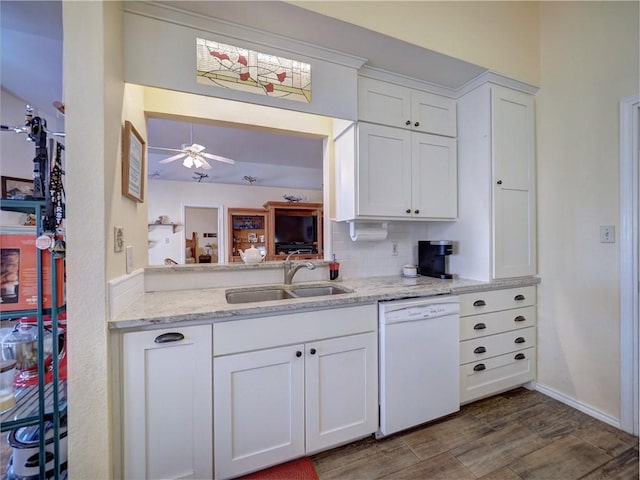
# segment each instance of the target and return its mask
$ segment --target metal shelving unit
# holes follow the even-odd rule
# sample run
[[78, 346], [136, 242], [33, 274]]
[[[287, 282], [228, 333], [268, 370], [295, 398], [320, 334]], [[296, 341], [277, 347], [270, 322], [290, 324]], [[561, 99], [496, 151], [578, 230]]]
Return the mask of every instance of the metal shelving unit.
[[[18, 388], [15, 393], [16, 405], [0, 416], [0, 431], [5, 432], [29, 426], [38, 426], [38, 456], [39, 478], [52, 478], [59, 479], [67, 467], [60, 462], [60, 442], [61, 420], [66, 414], [67, 404], [66, 381], [60, 380], [59, 316], [66, 308], [60, 306], [57, 296], [58, 288], [58, 263], [51, 252], [36, 249], [37, 291], [37, 301], [34, 309], [15, 311], [0, 311], [0, 321], [14, 320], [25, 316], [36, 317], [38, 355], [37, 359], [38, 381], [37, 386]], [[36, 219], [36, 237], [42, 234], [42, 222], [45, 206], [45, 200], [22, 200], [0, 199], [0, 209], [10, 211], [34, 214]], [[44, 309], [43, 255], [51, 255], [51, 308]], [[51, 381], [47, 382], [47, 366], [45, 362], [44, 336], [45, 332], [45, 315], [49, 315], [51, 320], [50, 330], [52, 337]], [[46, 445], [53, 443], [53, 474], [47, 472], [47, 460], [51, 461], [50, 455], [47, 455]]]

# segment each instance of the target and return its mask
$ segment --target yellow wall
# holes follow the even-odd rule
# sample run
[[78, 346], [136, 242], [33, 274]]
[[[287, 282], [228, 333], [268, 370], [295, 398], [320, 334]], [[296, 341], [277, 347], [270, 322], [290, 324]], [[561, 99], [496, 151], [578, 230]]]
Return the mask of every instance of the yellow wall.
[[639, 10], [637, 2], [546, 2], [541, 5], [541, 89], [537, 96], [539, 267], [542, 283], [539, 289], [539, 382], [559, 392], [616, 418], [620, 416], [619, 281], [619, 244], [599, 244], [599, 225], [616, 225], [619, 232], [619, 100], [639, 92]]
[[536, 85], [540, 83], [539, 36], [539, 2], [440, 1], [303, 1], [288, 2], [298, 6], [400, 39], [419, 46], [470, 62], [516, 79]]

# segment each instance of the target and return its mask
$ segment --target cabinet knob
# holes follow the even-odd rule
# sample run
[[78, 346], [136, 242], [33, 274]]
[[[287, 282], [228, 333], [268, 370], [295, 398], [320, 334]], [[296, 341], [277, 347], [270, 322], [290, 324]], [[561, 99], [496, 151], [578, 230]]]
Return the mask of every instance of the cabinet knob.
[[420, 122], [415, 122], [414, 125], [415, 127], [419, 127], [420, 126]]
[[526, 341], [524, 337], [517, 337], [514, 341], [514, 343], [520, 344], [521, 343], [525, 343]]
[[302, 352], [300, 351], [296, 351], [296, 357], [300, 357], [302, 356]]
[[473, 368], [474, 371], [482, 371], [486, 369], [486, 366], [482, 363], [475, 365]]
[[184, 335], [178, 332], [170, 332], [159, 335], [155, 338], [154, 342], [159, 344], [180, 341], [184, 339]]
[[519, 353], [514, 356], [515, 361], [516, 360], [521, 360], [526, 358], [525, 354], [523, 353]]
[[502, 183], [502, 180], [498, 180], [497, 183], [498, 185], [502, 185], [503, 181]]
[[473, 304], [474, 307], [477, 307], [486, 306], [486, 302], [483, 300], [476, 300]]
[[410, 120], [406, 120], [405, 125], [409, 126], [411, 123], [411, 121]]
[[481, 330], [486, 329], [486, 324], [481, 322], [474, 325], [473, 329], [476, 330]]
[[516, 322], [521, 322], [526, 321], [526, 318], [524, 316], [520, 315], [514, 318], [515, 323]]
[[411, 210], [410, 209], [406, 209], [406, 213], [409, 214], [411, 213]]
[[527, 298], [524, 295], [520, 294], [519, 294], [514, 297], [515, 302], [516, 301], [523, 301]]
[[414, 214], [419, 214], [420, 212], [419, 208], [418, 210], [417, 208], [414, 212]]
[[310, 350], [310, 354], [313, 355], [317, 354], [316, 353], [316, 349], [315, 348], [311, 348]]
[[474, 349], [474, 353], [477, 354], [486, 353], [486, 348], [483, 346], [479, 346]]

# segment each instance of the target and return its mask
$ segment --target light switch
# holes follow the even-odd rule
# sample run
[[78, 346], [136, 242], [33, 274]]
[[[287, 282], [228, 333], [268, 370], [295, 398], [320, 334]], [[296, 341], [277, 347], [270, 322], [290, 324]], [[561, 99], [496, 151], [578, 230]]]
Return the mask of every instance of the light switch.
[[604, 225], [600, 227], [600, 243], [615, 243], [615, 225]]

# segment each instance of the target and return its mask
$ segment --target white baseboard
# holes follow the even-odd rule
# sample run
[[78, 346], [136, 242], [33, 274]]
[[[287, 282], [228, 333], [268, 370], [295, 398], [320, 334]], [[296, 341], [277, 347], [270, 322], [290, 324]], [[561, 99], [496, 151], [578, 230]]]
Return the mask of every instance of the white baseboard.
[[598, 410], [575, 399], [548, 387], [535, 382], [532, 386], [537, 391], [563, 403], [590, 416], [619, 429], [622, 429], [621, 420]]

